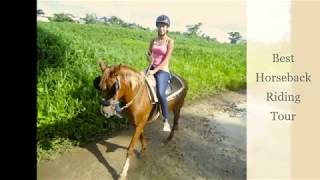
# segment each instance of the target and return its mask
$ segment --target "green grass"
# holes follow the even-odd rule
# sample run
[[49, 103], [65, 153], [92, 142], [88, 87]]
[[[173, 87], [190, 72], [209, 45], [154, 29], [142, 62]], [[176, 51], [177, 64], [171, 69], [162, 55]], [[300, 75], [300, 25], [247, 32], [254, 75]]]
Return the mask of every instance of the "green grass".
[[[37, 87], [37, 107], [38, 111], [37, 132], [37, 140], [38, 160], [51, 158], [72, 146], [84, 144], [93, 139], [102, 135], [109, 134], [128, 125], [128, 121], [115, 118], [105, 119], [99, 112], [99, 102], [100, 94], [93, 88], [93, 79], [101, 73], [96, 61], [101, 58], [106, 59], [109, 64], [126, 64], [141, 71], [148, 66], [145, 55], [151, 38], [155, 36], [155, 32], [113, 26], [93, 25], [83, 25], [71, 23], [45, 23], [39, 22], [37, 26], [37, 50], [38, 54], [37, 75], [38, 80]], [[181, 35], [171, 34], [175, 41], [175, 48], [170, 63], [170, 70], [184, 77], [189, 82], [189, 91], [187, 97], [188, 102], [210, 95], [225, 89], [237, 90], [246, 87], [246, 45], [233, 45], [207, 41], [196, 37], [190, 38]]]

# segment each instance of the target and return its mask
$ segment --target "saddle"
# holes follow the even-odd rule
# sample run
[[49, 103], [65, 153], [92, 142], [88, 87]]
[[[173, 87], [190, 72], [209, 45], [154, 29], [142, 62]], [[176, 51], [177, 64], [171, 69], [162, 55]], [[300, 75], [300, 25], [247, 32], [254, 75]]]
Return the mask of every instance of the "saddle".
[[[148, 88], [148, 92], [149, 98], [152, 104], [156, 105], [155, 106], [151, 116], [150, 117], [149, 122], [153, 121], [157, 119], [161, 113], [161, 107], [157, 97], [156, 85], [156, 81], [153, 75], [146, 76], [144, 72], [140, 72], [144, 74], [143, 75]], [[167, 88], [165, 92], [167, 99], [168, 102], [174, 99], [175, 97], [181, 93], [184, 88], [184, 86], [183, 82], [176, 74], [170, 73], [170, 77]]]

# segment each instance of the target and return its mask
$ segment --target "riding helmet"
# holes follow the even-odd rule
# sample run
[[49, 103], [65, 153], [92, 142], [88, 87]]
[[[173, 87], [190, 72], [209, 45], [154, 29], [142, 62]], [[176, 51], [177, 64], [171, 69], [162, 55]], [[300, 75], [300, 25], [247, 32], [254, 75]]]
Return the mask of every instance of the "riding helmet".
[[156, 22], [156, 24], [157, 28], [159, 23], [165, 23], [169, 28], [170, 26], [170, 20], [168, 16], [164, 15], [161, 15], [157, 17]]

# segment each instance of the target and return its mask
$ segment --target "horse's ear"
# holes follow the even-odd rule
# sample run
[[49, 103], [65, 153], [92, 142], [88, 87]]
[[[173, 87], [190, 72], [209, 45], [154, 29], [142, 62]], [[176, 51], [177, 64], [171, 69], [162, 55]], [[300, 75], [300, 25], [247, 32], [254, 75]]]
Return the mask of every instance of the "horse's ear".
[[102, 72], [106, 71], [104, 70], [108, 68], [107, 64], [105, 64], [102, 60], [98, 60], [98, 62], [97, 62], [99, 65]]
[[114, 69], [116, 72], [120, 71], [121, 67], [121, 63], [120, 65], [114, 67], [116, 68]]

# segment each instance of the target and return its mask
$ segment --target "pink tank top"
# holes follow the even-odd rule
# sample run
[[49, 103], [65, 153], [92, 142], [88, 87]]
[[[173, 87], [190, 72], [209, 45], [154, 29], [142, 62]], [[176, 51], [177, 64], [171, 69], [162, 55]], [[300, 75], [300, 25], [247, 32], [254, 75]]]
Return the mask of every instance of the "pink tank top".
[[[153, 64], [154, 68], [155, 67], [159, 66], [163, 61], [165, 59], [167, 52], [167, 45], [166, 43], [161, 45], [156, 42], [154, 42], [152, 48], [152, 57], [154, 61]], [[166, 65], [162, 68], [161, 69], [165, 71], [169, 71], [168, 66], [168, 64]]]

